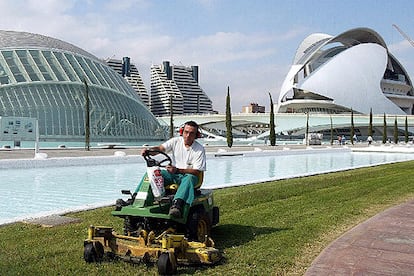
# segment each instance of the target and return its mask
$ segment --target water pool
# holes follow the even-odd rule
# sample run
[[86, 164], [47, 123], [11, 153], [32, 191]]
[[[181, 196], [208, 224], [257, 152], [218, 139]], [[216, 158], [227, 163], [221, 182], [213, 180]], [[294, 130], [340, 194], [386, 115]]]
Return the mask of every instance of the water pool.
[[[0, 224], [2, 224], [29, 218], [63, 213], [106, 205], [114, 203], [115, 199], [121, 197], [120, 190], [125, 189], [133, 190], [146, 170], [144, 162], [137, 162], [117, 164], [67, 166], [36, 168], [12, 169], [0, 169], [1, 180], [0, 189]], [[251, 154], [222, 154], [209, 155], [207, 163], [208, 169], [205, 175], [203, 188], [219, 188], [246, 184], [335, 171], [414, 159], [414, 154], [390, 153], [359, 153], [348, 151], [293, 151], [261, 152]], [[101, 159], [97, 158], [93, 163], [98, 164]]]

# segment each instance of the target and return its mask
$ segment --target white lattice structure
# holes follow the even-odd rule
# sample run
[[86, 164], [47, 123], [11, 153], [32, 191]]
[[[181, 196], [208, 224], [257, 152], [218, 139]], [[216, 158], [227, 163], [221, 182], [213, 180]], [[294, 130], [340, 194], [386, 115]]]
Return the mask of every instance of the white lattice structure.
[[159, 139], [162, 135], [158, 122], [125, 79], [109, 67], [106, 63], [87, 52], [69, 43], [53, 38], [41, 35], [23, 32], [5, 31], [0, 31], [0, 117], [21, 117], [34, 118], [38, 120], [40, 140], [45, 141], [85, 141], [86, 128], [86, 91], [89, 91], [90, 107], [90, 141], [130, 141]]

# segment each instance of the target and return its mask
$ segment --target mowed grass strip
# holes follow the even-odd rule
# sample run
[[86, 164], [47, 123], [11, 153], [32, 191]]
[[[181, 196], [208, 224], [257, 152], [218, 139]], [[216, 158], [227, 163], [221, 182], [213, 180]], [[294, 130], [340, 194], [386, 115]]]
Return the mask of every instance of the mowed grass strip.
[[[217, 247], [224, 252], [226, 259], [222, 264], [211, 267], [179, 267], [179, 273], [201, 275], [303, 275], [309, 265], [326, 246], [340, 235], [359, 223], [387, 208], [414, 198], [414, 161], [404, 162], [307, 177], [291, 179], [223, 189], [215, 191], [216, 204], [220, 207], [220, 225], [213, 229], [213, 237]], [[83, 259], [83, 241], [87, 235], [87, 228], [90, 224], [112, 226], [119, 232], [122, 232], [122, 220], [111, 216], [112, 207], [108, 207], [67, 215], [82, 219], [80, 223], [48, 228], [20, 223], [0, 227], [0, 275], [123, 275], [130, 274], [157, 275], [157, 266], [134, 265], [120, 261], [106, 261], [95, 264], [86, 264]]]

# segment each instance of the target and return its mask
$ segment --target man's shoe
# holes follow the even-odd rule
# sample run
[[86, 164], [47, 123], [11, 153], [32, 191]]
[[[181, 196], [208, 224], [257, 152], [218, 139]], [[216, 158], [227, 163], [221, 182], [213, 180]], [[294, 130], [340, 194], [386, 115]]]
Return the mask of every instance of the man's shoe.
[[175, 199], [169, 211], [169, 215], [173, 217], [180, 218], [182, 215], [182, 208], [184, 204], [184, 201], [181, 199]]
[[169, 211], [169, 215], [176, 218], [180, 218], [182, 216], [181, 211], [180, 209], [174, 206], [172, 206]]

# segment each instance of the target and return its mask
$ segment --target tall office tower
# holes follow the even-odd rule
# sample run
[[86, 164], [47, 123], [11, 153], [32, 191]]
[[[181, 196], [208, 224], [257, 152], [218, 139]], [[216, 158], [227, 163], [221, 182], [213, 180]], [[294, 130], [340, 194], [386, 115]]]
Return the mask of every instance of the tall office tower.
[[135, 65], [131, 63], [129, 57], [123, 57], [123, 60], [111, 59], [106, 60], [107, 64], [124, 78], [132, 87], [136, 92], [140, 98], [143, 103], [149, 108], [149, 96], [141, 77]]
[[199, 85], [198, 81], [199, 77], [198, 70], [198, 66], [191, 66], [191, 67], [171, 65], [169, 61], [164, 61], [162, 65], [155, 65], [151, 66], [151, 112], [157, 116], [170, 115], [170, 105], [172, 105], [173, 110], [173, 114], [194, 114], [213, 113], [212, 102]]

